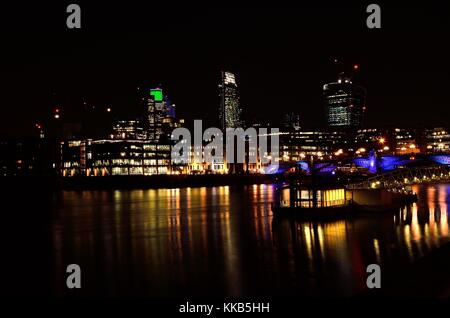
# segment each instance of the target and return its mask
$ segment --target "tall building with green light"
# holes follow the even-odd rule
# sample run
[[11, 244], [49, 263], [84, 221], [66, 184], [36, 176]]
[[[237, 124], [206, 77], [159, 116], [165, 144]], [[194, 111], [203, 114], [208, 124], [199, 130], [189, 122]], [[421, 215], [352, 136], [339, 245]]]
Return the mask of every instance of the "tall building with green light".
[[242, 112], [240, 106], [240, 101], [238, 89], [236, 82], [235, 76], [232, 72], [227, 72], [221, 71], [221, 81], [219, 85], [219, 95], [220, 99], [219, 106], [219, 116], [221, 127], [224, 131], [227, 128], [233, 128], [242, 127], [243, 124], [241, 116]]
[[164, 102], [163, 93], [162, 89], [157, 88], [155, 89], [150, 89], [149, 94], [147, 101], [148, 117], [148, 139], [155, 141], [159, 141], [163, 136], [163, 123], [167, 113], [166, 106]]
[[147, 138], [156, 142], [168, 140], [173, 129], [178, 126], [178, 124], [175, 119], [175, 105], [170, 102], [166, 96], [164, 96], [162, 88], [156, 88], [154, 89], [150, 89], [147, 98], [147, 115], [148, 119], [147, 124]]
[[162, 102], [163, 100], [163, 96], [162, 89], [156, 88], [158, 89], [152, 89], [150, 90], [150, 94], [156, 102]]

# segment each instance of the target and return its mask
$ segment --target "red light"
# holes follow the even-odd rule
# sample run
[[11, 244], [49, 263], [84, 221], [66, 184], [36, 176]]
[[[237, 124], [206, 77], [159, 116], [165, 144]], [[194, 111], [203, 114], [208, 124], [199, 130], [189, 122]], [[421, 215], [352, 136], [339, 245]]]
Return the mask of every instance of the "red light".
[[353, 66], [354, 70], [357, 70], [359, 67], [360, 66], [356, 64]]

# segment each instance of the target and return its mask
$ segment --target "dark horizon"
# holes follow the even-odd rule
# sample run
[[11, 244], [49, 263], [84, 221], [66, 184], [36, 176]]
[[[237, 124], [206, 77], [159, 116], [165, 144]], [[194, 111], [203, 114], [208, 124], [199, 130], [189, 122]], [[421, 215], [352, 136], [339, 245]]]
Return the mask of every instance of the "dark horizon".
[[338, 78], [333, 59], [344, 60], [349, 70], [353, 64], [361, 65], [354, 81], [367, 89], [366, 127], [398, 126], [405, 127], [445, 125], [449, 114], [446, 85], [450, 71], [449, 50], [445, 43], [449, 24], [444, 8], [438, 6], [418, 7], [393, 7], [382, 4], [382, 29], [370, 31], [365, 24], [367, 3], [350, 6], [272, 8], [268, 6], [252, 7], [168, 7], [135, 5], [125, 8], [80, 4], [82, 9], [82, 30], [68, 30], [65, 26], [65, 3], [50, 9], [36, 5], [5, 10], [9, 14], [0, 23], [4, 49], [0, 55], [2, 97], [4, 114], [1, 121], [0, 136], [24, 136], [33, 134], [34, 124], [50, 117], [53, 108], [58, 107], [63, 110], [63, 122], [80, 115], [85, 103], [101, 108], [111, 107], [115, 116], [132, 116], [139, 112], [139, 98], [135, 87], [152, 88], [160, 84], [177, 107], [177, 117], [185, 118], [188, 124], [195, 119], [203, 119], [207, 125], [215, 125], [218, 105], [217, 86], [221, 69], [236, 72], [245, 119], [256, 118], [263, 121], [279, 121], [284, 113], [298, 112], [304, 128], [323, 128], [325, 124], [322, 85]]

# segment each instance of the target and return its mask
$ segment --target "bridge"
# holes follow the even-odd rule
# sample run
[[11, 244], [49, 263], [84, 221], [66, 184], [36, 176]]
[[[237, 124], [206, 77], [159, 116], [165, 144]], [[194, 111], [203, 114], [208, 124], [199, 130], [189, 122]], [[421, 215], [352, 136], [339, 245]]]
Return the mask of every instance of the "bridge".
[[413, 184], [433, 182], [450, 182], [450, 166], [439, 164], [428, 166], [422, 166], [407, 168], [403, 168], [376, 175], [359, 182], [349, 184], [348, 189], [384, 189], [398, 191], [406, 190], [405, 187]]
[[349, 158], [342, 160], [331, 160], [312, 163], [303, 161], [289, 163], [284, 169], [288, 169], [294, 166], [308, 174], [314, 174], [323, 175], [334, 174], [338, 170], [338, 166], [347, 165], [352, 165], [364, 169], [369, 173], [369, 177], [361, 181], [350, 183], [347, 187], [350, 189], [385, 189], [395, 191], [404, 191], [405, 187], [413, 184], [429, 182], [450, 182], [450, 154], [438, 154], [428, 155], [424, 154], [412, 155], [401, 155], [399, 156], [393, 155], [378, 156], [372, 152], [366, 157]]

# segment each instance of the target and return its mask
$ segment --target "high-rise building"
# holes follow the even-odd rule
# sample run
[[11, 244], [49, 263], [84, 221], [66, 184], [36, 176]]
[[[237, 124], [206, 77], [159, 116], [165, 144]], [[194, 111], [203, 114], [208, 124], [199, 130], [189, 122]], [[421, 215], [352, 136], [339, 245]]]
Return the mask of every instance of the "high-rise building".
[[219, 94], [220, 98], [219, 113], [220, 124], [222, 129], [224, 130], [227, 128], [234, 128], [241, 127], [242, 125], [240, 102], [239, 94], [238, 89], [236, 82], [235, 75], [230, 72], [226, 72], [222, 71], [221, 74], [221, 81], [219, 85]]
[[341, 75], [337, 82], [330, 83], [323, 85], [323, 92], [326, 110], [327, 120], [329, 126], [335, 128], [358, 128], [362, 127], [366, 108], [365, 104], [366, 94], [366, 90], [361, 86], [355, 85], [350, 78], [346, 77], [341, 72]]
[[163, 120], [167, 113], [164, 101], [162, 89], [157, 88], [155, 89], [151, 89], [147, 100], [148, 112], [148, 139], [158, 141], [161, 139], [163, 133], [162, 128], [163, 124]]
[[162, 141], [166, 141], [170, 139], [170, 135], [173, 129], [180, 126], [182, 121], [176, 121], [175, 116], [176, 112], [175, 105], [171, 103], [167, 96], [164, 96], [161, 88], [157, 88], [155, 89], [150, 89], [150, 94], [147, 99], [147, 108], [148, 124], [147, 139], [157, 142]]

